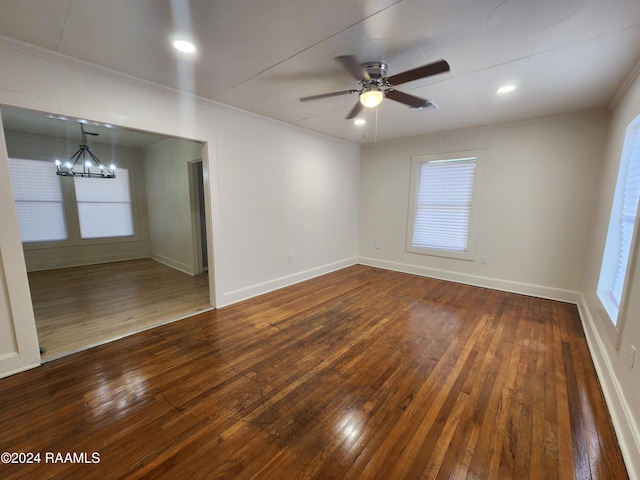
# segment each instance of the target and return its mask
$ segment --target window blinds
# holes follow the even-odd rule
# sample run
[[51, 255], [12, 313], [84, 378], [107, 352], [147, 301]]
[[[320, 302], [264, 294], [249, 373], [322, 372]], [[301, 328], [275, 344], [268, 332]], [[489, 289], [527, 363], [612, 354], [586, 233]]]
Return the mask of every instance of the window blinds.
[[34, 160], [9, 158], [10, 173], [21, 237], [23, 243], [67, 240], [67, 235], [60, 178], [55, 173], [55, 166], [50, 162]]
[[620, 228], [618, 257], [613, 283], [611, 290], [611, 294], [617, 306], [620, 306], [621, 298], [630, 254], [634, 228], [640, 194], [640, 126], [636, 131], [635, 138], [626, 172], [624, 185], [623, 189], [619, 228]]
[[466, 252], [468, 247], [468, 237], [476, 159], [472, 158], [463, 159], [430, 161], [420, 164], [412, 245], [416, 247], [438, 249], [459, 252]]
[[[128, 169], [118, 169], [116, 179], [105, 179], [81, 177], [74, 177], [74, 181], [81, 235], [82, 239], [102, 238], [132, 236], [134, 232], [132, 215]], [[100, 188], [95, 188], [98, 181]]]

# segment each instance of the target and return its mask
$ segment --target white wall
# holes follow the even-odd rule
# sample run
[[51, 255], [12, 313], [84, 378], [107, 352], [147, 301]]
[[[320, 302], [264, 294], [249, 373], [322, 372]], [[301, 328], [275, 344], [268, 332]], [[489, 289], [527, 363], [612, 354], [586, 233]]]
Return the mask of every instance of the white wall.
[[[121, 168], [127, 168], [132, 184], [132, 202], [136, 236], [130, 238], [81, 240], [78, 222], [67, 221], [69, 239], [65, 241], [23, 245], [27, 270], [32, 271], [149, 257], [149, 240], [146, 211], [146, 201], [142, 152], [137, 149], [102, 145], [91, 142], [90, 147], [92, 152], [106, 163], [114, 162]], [[68, 159], [77, 151], [79, 144], [62, 139], [39, 135], [28, 135], [11, 132], [6, 132], [6, 141], [9, 158], [20, 158], [52, 162], [56, 159]], [[66, 203], [65, 218], [77, 217], [75, 204]], [[72, 178], [62, 178], [63, 182], [72, 182]]]
[[[363, 263], [473, 284], [576, 302], [581, 288], [583, 266], [586, 250], [585, 238], [590, 234], [595, 187], [597, 183], [608, 118], [607, 112], [589, 112], [448, 133], [366, 146], [362, 149], [361, 168], [359, 242], [358, 255]], [[479, 201], [480, 213], [476, 242], [475, 261], [458, 260], [405, 252], [409, 200], [410, 162], [412, 156], [460, 151], [483, 150], [477, 179], [480, 183]], [[488, 256], [488, 265], [481, 264], [481, 256]]]
[[144, 150], [145, 177], [150, 240], [150, 257], [192, 275], [196, 273], [194, 261], [194, 237], [196, 233], [193, 229], [190, 194], [189, 163], [202, 158], [202, 144], [195, 142], [177, 139], [167, 139]]
[[[220, 245], [225, 253], [215, 257], [216, 264], [230, 274], [227, 278], [229, 290], [224, 293], [223, 302], [228, 303], [356, 262], [359, 162], [359, 147], [310, 134], [301, 134], [293, 130], [285, 133], [279, 125], [266, 122], [253, 129], [250, 136], [245, 135], [242, 126], [244, 119], [237, 117], [232, 119], [231, 128], [224, 135], [228, 141], [222, 141], [222, 133], [218, 138], [220, 196], [217, 200], [221, 209], [220, 226], [221, 231], [233, 230], [234, 235], [223, 235]], [[289, 254], [293, 254], [293, 263], [289, 263]], [[246, 285], [249, 278], [255, 279], [252, 284]]]
[[640, 115], [640, 77], [637, 77], [613, 112], [604, 159], [599, 175], [601, 182], [595, 191], [596, 205], [594, 209], [594, 227], [591, 233], [586, 265], [584, 270], [582, 290], [584, 294], [582, 305], [583, 316], [586, 321], [585, 329], [596, 365], [599, 369], [601, 381], [620, 440], [623, 447], [632, 478], [640, 478], [640, 351], [637, 356], [634, 369], [629, 368], [629, 353], [632, 345], [640, 350], [640, 268], [638, 264], [640, 253], [640, 235], [636, 235], [636, 242], [632, 249], [631, 266], [631, 276], [628, 280], [628, 302], [626, 310], [622, 307], [617, 329], [613, 327], [597, 296], [597, 286], [601, 262], [605, 244], [611, 208], [627, 126]]
[[[0, 41], [0, 104], [53, 113], [204, 142], [203, 153], [205, 196], [208, 209], [207, 226], [212, 300], [218, 307], [354, 263], [356, 258], [358, 201], [359, 147], [243, 112], [175, 92], [8, 39]], [[16, 323], [33, 324], [33, 318], [27, 308], [17, 307], [11, 312]], [[10, 284], [25, 275], [19, 265], [5, 265], [6, 280]], [[0, 210], [14, 211], [14, 204], [3, 196]], [[294, 252], [294, 263], [289, 263], [288, 252]], [[304, 188], [299, 187], [299, 180], [304, 180]], [[6, 176], [6, 165], [0, 164]], [[2, 329], [0, 335], [10, 334]]]

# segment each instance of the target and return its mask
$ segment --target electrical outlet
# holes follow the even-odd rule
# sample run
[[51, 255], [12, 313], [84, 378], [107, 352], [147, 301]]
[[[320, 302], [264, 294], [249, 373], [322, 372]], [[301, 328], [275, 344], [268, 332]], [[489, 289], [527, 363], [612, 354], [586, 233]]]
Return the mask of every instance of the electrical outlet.
[[488, 256], [482, 256], [481, 261], [481, 262], [483, 265], [487, 265], [489, 262]]
[[375, 249], [379, 249], [381, 248], [381, 244], [380, 241], [375, 241]]
[[629, 359], [629, 368], [632, 369], [634, 368], [635, 361], [636, 347], [632, 345], [630, 348]]
[[288, 259], [289, 263], [294, 263], [294, 255], [293, 253], [289, 253], [288, 255]]

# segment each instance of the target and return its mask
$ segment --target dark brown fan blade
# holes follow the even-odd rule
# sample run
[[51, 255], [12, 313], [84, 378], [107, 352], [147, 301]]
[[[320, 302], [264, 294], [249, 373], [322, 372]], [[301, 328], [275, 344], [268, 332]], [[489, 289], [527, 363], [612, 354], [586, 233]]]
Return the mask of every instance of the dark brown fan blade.
[[355, 90], [351, 89], [353, 90], [348, 90], [328, 93], [304, 97], [300, 98], [300, 101], [304, 102], [307, 101], [320, 99], [327, 98], [344, 95], [349, 94], [357, 93], [358, 91], [359, 90]]
[[420, 79], [441, 73], [448, 72], [450, 69], [449, 65], [445, 60], [441, 60], [397, 74], [386, 78], [390, 85], [398, 85]]
[[356, 57], [348, 55], [341, 56], [335, 57], [335, 60], [342, 64], [342, 65], [356, 80], [366, 82], [370, 81], [371, 79], [367, 71], [363, 69], [360, 63]]
[[358, 101], [349, 113], [345, 118], [346, 119], [352, 119], [356, 117], [362, 109], [363, 105]]
[[391, 89], [387, 89], [385, 93], [385, 97], [390, 99], [404, 104], [414, 108], [419, 108], [424, 107], [428, 100], [418, 97], [399, 91]]

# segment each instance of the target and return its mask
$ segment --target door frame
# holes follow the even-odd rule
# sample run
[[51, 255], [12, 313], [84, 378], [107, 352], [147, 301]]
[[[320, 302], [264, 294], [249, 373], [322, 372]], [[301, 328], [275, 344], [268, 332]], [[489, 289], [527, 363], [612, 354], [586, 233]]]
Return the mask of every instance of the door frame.
[[7, 340], [0, 351], [0, 378], [39, 366], [41, 362], [38, 339], [25, 262], [23, 252], [9, 171], [9, 164], [3, 125], [0, 117], [0, 171], [7, 175], [0, 175], [0, 237], [0, 317], [5, 317], [0, 325], [0, 329]]
[[202, 158], [188, 162], [190, 207], [191, 215], [192, 235], [194, 247], [193, 272], [197, 275], [209, 269], [205, 264], [204, 259], [208, 257], [209, 253], [207, 248], [206, 239], [203, 243], [203, 235], [206, 235], [206, 201], [204, 198], [204, 164]]

